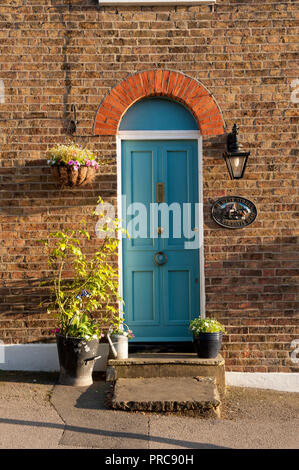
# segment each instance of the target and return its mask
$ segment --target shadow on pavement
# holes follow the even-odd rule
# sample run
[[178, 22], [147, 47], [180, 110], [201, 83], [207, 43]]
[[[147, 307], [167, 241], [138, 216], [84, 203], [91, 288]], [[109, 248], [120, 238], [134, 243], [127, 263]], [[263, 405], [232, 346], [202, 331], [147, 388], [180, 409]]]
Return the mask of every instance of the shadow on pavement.
[[56, 372], [49, 372], [15, 371], [8, 371], [0, 370], [0, 382], [4, 382], [27, 383], [33, 383], [47, 385], [55, 385], [58, 381], [58, 377], [60, 375]]
[[143, 434], [112, 431], [107, 431], [103, 429], [95, 429], [83, 427], [43, 422], [39, 422], [13, 419], [6, 419], [0, 418], [0, 423], [25, 426], [47, 427], [61, 430], [95, 435], [103, 437], [108, 437], [120, 439], [132, 439], [143, 440], [147, 442], [153, 442], [162, 443], [170, 445], [180, 446], [191, 449], [227, 449], [227, 447], [217, 446], [205, 443], [199, 443], [180, 440], [172, 439], [156, 436], [148, 436]]
[[75, 404], [75, 408], [88, 409], [93, 409], [102, 410], [109, 409], [105, 405], [106, 395], [110, 388], [109, 384], [103, 381], [99, 381], [94, 383], [80, 395]]

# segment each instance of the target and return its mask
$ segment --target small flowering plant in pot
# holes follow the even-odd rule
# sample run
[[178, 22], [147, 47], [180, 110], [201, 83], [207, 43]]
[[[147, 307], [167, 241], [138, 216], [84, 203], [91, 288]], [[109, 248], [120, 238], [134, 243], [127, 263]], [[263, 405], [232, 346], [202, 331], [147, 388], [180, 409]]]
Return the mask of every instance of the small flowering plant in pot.
[[122, 359], [128, 359], [128, 341], [134, 338], [134, 335], [132, 331], [124, 322], [123, 318], [118, 318], [110, 328], [107, 336], [110, 348], [109, 358]]
[[197, 317], [190, 322], [190, 330], [192, 331], [194, 344], [198, 357], [203, 358], [216, 358], [218, 354], [221, 347], [222, 341], [222, 334], [225, 333], [225, 328], [220, 322], [215, 319], [207, 318], [203, 318]]
[[[118, 268], [107, 261], [115, 254], [118, 244], [117, 232], [119, 228], [119, 222], [117, 218], [113, 222], [116, 231], [103, 226], [104, 237], [101, 241], [101, 245], [93, 255], [87, 255], [82, 249], [89, 250], [88, 242], [91, 237], [84, 224], [82, 229], [50, 233], [48, 240], [43, 241], [49, 251], [48, 255], [50, 274], [49, 280], [42, 282], [50, 289], [51, 297], [46, 300], [49, 312], [53, 312], [58, 321], [57, 329], [55, 330], [60, 364], [60, 372], [59, 383], [66, 385], [86, 386], [92, 383], [92, 372], [95, 361], [98, 357], [99, 342], [104, 335], [103, 331], [107, 331], [118, 316], [117, 300], [120, 300], [118, 293]], [[99, 318], [98, 311], [106, 312], [107, 316], [103, 315]]]
[[94, 153], [90, 150], [81, 147], [73, 143], [66, 145], [56, 145], [47, 152], [48, 160], [48, 164], [50, 165], [53, 176], [59, 182], [61, 186], [67, 186], [71, 187], [76, 186], [84, 186], [90, 183], [94, 180], [97, 171], [99, 167], [99, 163]]

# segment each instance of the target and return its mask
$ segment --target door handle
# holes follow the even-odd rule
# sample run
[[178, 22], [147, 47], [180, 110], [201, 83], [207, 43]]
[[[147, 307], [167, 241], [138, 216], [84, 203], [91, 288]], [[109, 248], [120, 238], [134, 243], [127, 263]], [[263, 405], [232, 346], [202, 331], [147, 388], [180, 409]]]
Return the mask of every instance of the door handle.
[[154, 257], [154, 261], [157, 266], [161, 266], [167, 263], [167, 257], [165, 253], [161, 251], [160, 251], [156, 253], [155, 253]]

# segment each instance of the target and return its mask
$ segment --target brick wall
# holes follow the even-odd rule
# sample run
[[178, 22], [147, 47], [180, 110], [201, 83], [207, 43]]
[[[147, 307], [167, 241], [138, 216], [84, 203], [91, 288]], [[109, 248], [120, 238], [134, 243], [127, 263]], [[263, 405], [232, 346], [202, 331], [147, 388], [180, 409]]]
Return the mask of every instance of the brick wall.
[[[38, 240], [54, 229], [77, 226], [79, 220], [94, 208], [99, 194], [105, 199], [116, 203], [116, 163], [115, 137], [93, 135], [93, 123], [99, 104], [120, 81], [135, 73], [153, 69], [178, 71], [202, 83], [213, 95], [221, 110], [228, 129], [237, 121], [244, 147], [251, 150], [245, 178], [239, 181], [230, 181], [222, 156], [224, 137], [204, 137], [204, 169], [205, 271], [207, 314], [216, 316], [228, 326], [223, 349], [228, 371], [298, 371], [298, 366], [290, 361], [291, 341], [299, 336], [296, 298], [298, 266], [297, 229], [298, 211], [297, 161], [298, 105], [291, 100], [292, 80], [299, 79], [298, 62], [298, 29], [295, 22], [299, 4], [293, 1], [260, 0], [219, 0], [213, 13], [208, 5], [189, 7], [99, 7], [96, 0], [14, 0], [2, 0], [0, 7], [0, 79], [4, 82], [5, 96], [0, 99], [0, 195], [1, 246], [0, 329], [5, 342], [21, 343], [51, 340], [48, 332], [54, 323], [39, 304], [41, 297], [38, 281], [47, 275], [46, 255]], [[108, 161], [92, 187], [77, 190], [57, 189], [47, 168], [45, 153], [53, 143], [66, 141], [69, 114], [72, 103], [76, 105], [79, 123], [74, 141], [87, 144]], [[258, 208], [258, 217], [251, 227], [233, 231], [224, 229], [214, 223], [210, 215], [211, 203], [218, 197], [231, 194], [240, 195], [252, 200]]]

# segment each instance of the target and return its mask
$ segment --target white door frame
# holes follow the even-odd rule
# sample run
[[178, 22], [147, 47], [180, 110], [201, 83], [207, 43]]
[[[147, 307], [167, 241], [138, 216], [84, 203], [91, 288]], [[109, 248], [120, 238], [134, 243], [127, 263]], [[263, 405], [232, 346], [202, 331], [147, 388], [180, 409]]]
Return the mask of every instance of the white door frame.
[[[204, 250], [203, 237], [204, 233], [203, 224], [203, 189], [202, 166], [202, 137], [199, 131], [178, 131], [174, 130], [166, 131], [118, 131], [116, 138], [117, 160], [117, 198], [118, 218], [122, 220], [122, 173], [121, 156], [122, 140], [198, 140], [198, 182], [199, 222], [199, 263], [200, 285], [200, 309], [201, 317], [205, 319], [205, 290], [204, 267]], [[122, 237], [120, 232], [119, 237], [120, 242], [119, 245], [118, 267], [119, 275], [119, 294], [121, 298], [123, 295], [123, 275], [122, 266], [123, 262], [122, 243]], [[121, 316], [122, 307], [121, 302], [119, 308]]]

